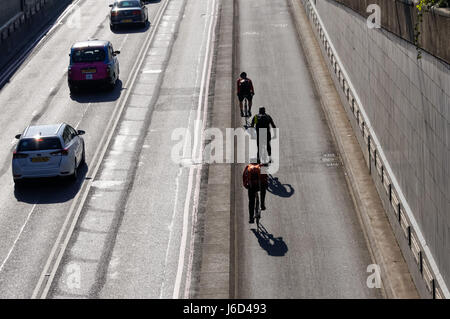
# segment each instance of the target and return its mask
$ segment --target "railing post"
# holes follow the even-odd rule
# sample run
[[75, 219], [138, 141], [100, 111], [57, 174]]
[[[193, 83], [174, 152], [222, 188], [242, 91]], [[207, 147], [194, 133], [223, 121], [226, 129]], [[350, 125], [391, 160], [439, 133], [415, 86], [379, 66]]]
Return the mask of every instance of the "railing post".
[[384, 184], [384, 166], [382, 166], [381, 169], [382, 172], [381, 175], [382, 184]]
[[399, 207], [397, 207], [398, 213], [398, 222], [401, 223], [401, 206], [400, 201], [397, 206]]
[[391, 204], [392, 202], [392, 184], [389, 184], [389, 200]]
[[368, 151], [369, 157], [368, 155], [369, 161], [369, 171], [370, 175], [372, 172], [371, 155], [371, 137], [369, 134], [368, 139]]
[[410, 248], [412, 244], [411, 231], [411, 226], [408, 226], [408, 242]]
[[377, 149], [375, 149], [374, 154], [374, 164], [376, 171], [377, 169]]
[[419, 265], [420, 273], [423, 274], [423, 260], [422, 251], [419, 251]]

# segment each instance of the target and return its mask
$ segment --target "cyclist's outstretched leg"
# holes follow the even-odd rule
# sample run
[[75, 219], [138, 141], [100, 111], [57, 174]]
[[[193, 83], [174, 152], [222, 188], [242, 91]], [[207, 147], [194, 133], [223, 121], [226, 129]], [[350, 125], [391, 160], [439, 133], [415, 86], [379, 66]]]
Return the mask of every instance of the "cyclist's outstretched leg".
[[247, 97], [248, 103], [248, 116], [251, 116], [252, 100], [253, 97], [250, 93]]
[[265, 187], [261, 187], [260, 195], [261, 199], [260, 197], [261, 203], [261, 210], [265, 210], [266, 209], [265, 204], [266, 189]]
[[243, 102], [244, 98], [245, 97], [240, 94], [238, 94], [239, 105], [240, 109], [241, 117], [244, 117]]
[[256, 193], [253, 189], [249, 188], [248, 190], [249, 208], [249, 223], [254, 223], [254, 217], [255, 201], [255, 197]]

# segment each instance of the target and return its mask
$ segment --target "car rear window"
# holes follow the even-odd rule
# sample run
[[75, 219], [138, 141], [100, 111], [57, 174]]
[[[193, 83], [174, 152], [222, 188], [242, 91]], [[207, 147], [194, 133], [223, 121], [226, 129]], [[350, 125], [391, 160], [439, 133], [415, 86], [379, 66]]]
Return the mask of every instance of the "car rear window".
[[45, 138], [34, 138], [24, 139], [20, 140], [18, 147], [18, 152], [27, 151], [50, 150], [57, 149], [61, 149], [61, 144], [59, 138], [55, 137], [47, 137]]
[[122, 1], [117, 4], [117, 5], [119, 8], [136, 7], [140, 7], [140, 2], [138, 1]]
[[106, 57], [105, 51], [104, 48], [87, 48], [83, 49], [75, 49], [72, 55], [72, 59], [74, 63], [87, 62], [91, 62], [104, 61]]

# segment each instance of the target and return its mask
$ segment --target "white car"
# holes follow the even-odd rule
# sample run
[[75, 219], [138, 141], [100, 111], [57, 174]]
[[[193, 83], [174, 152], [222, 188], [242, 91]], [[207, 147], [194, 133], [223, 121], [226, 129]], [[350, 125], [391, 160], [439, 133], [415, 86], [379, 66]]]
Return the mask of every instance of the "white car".
[[86, 133], [81, 130], [77, 130], [65, 123], [61, 123], [54, 125], [42, 125], [28, 126], [23, 133], [15, 136], [19, 140], [13, 153], [12, 166], [13, 179], [16, 184], [26, 179], [35, 178], [47, 177], [68, 176], [75, 180], [77, 179], [77, 169], [85, 160], [85, 147], [83, 138], [80, 136]]

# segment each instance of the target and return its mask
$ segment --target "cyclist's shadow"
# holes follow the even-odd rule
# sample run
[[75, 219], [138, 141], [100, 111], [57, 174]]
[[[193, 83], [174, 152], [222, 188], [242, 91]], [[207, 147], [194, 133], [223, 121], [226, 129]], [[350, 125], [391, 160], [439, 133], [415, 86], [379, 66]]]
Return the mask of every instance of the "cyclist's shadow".
[[271, 193], [278, 196], [283, 197], [285, 198], [290, 197], [294, 194], [295, 191], [293, 187], [289, 184], [283, 184], [279, 181], [278, 177], [274, 177], [271, 175], [269, 175], [268, 184], [267, 190]]
[[288, 248], [282, 237], [278, 237], [276, 238], [266, 230], [266, 228], [260, 223], [258, 229], [251, 229], [254, 234], [258, 240], [261, 247], [266, 250], [269, 256], [283, 256], [288, 252]]

